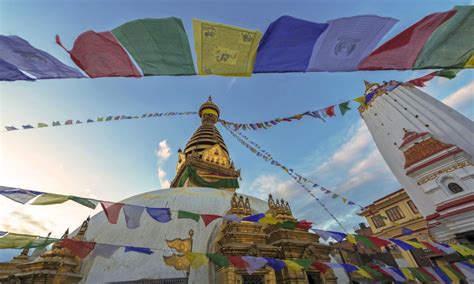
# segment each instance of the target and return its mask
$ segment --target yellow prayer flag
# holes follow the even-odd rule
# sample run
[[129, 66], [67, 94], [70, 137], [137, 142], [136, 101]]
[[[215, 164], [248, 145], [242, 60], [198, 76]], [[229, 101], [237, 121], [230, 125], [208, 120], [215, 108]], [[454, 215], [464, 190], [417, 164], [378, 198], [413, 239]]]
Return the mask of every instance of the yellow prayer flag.
[[415, 277], [412, 274], [408, 268], [400, 268], [400, 269], [405, 277], [406, 279], [415, 281]]
[[347, 202], [347, 199], [343, 197], [342, 198], [342, 202], [345, 203]]
[[408, 241], [404, 240], [402, 241], [411, 245], [416, 248], [425, 249], [426, 249], [426, 246], [425, 246], [418, 242], [412, 241]]
[[361, 268], [358, 269], [360, 270], [354, 271], [360, 275], [369, 279], [373, 279], [373, 278], [368, 272]]
[[251, 76], [255, 61], [257, 48], [262, 35], [259, 31], [244, 29], [237, 27], [193, 19], [193, 26], [195, 45], [195, 49], [197, 57], [198, 71], [198, 75], [207, 75], [244, 76]]
[[366, 105], [365, 102], [365, 96], [361, 96], [352, 100], [356, 102], [357, 102], [361, 105], [365, 106]]
[[450, 244], [449, 246], [455, 250], [457, 252], [463, 256], [466, 257], [473, 254], [471, 249], [468, 248], [463, 246], [459, 245]]
[[276, 224], [280, 222], [281, 221], [275, 218], [270, 214], [265, 214], [265, 217], [259, 220], [259, 223], [265, 224], [269, 224], [271, 225]]
[[48, 127], [48, 125], [44, 123], [38, 123], [38, 128], [44, 127]]
[[468, 61], [466, 63], [464, 67], [467, 68], [474, 68], [474, 54], [472, 54]]
[[455, 283], [459, 283], [461, 279], [460, 280], [456, 274], [455, 274], [449, 269], [444, 265], [439, 265], [439, 266], [444, 273]]
[[7, 235], [0, 238], [0, 249], [16, 248], [19, 249], [27, 247], [30, 243], [37, 239], [37, 237], [35, 236], [25, 235], [12, 233], [8, 233]]
[[198, 253], [186, 252], [184, 254], [185, 256], [188, 260], [190, 264], [190, 266], [194, 269], [198, 269], [202, 266], [207, 264], [208, 263], [208, 259], [206, 255], [202, 253]]
[[346, 239], [347, 241], [353, 244], [357, 244], [357, 242], [354, 235], [350, 234], [347, 234]]
[[303, 269], [304, 267], [295, 262], [291, 260], [283, 260], [289, 269], [297, 271]]
[[46, 193], [46, 194], [41, 195], [33, 201], [32, 205], [43, 205], [58, 204], [63, 203], [68, 200], [69, 200], [69, 196], [65, 195], [54, 194], [50, 193]]

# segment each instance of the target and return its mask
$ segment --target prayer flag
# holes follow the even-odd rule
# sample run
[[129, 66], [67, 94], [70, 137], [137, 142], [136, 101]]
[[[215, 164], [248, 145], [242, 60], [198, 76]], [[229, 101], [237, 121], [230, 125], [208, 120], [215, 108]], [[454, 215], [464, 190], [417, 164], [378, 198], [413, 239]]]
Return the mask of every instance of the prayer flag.
[[22, 125], [22, 128], [25, 129], [31, 129], [35, 128], [31, 125], [29, 124], [27, 125]]
[[206, 254], [201, 253], [185, 252], [184, 254], [186, 258], [187, 258], [189, 262], [191, 267], [194, 269], [198, 269], [202, 266], [207, 264], [208, 263], [208, 259], [206, 256]]
[[442, 251], [447, 254], [451, 254], [456, 252], [456, 251], [447, 245], [446, 246], [442, 244], [434, 242], [428, 242], [432, 245], [438, 249]]
[[415, 248], [425, 249], [426, 247], [420, 243], [418, 242], [413, 241], [409, 241], [405, 240], [404, 242], [414, 247]]
[[217, 219], [218, 219], [223, 217], [219, 215], [207, 214], [200, 214], [203, 221], [205, 225], [206, 226], [213, 221]]
[[421, 241], [422, 244], [428, 248], [433, 252], [439, 254], [443, 254], [443, 251], [440, 250], [436, 247], [432, 245], [428, 242]]
[[132, 229], [134, 229], [140, 226], [140, 220], [142, 215], [145, 208], [141, 206], [138, 206], [126, 204], [123, 206], [123, 210], [125, 217], [127, 228]]
[[313, 223], [309, 221], [303, 220], [297, 223], [296, 227], [305, 231], [309, 230], [312, 226]]
[[32, 205], [43, 205], [60, 204], [66, 202], [68, 199], [69, 201], [69, 196], [65, 195], [55, 194], [50, 193], [46, 193], [42, 195], [41, 195], [33, 201]]
[[301, 266], [306, 270], [307, 269], [311, 266], [314, 261], [310, 259], [298, 259], [294, 261], [296, 262], [296, 263]]
[[76, 240], [66, 238], [62, 240], [61, 240], [60, 244], [65, 248], [67, 249], [73, 254], [81, 258], [85, 258], [94, 248], [95, 246], [95, 242], [91, 242]]
[[108, 259], [109, 258], [117, 251], [120, 246], [108, 244], [104, 244], [96, 243], [94, 249], [90, 255], [91, 258], [93, 258], [97, 256], [101, 256]]
[[294, 261], [290, 260], [283, 260], [289, 269], [296, 271], [303, 269], [303, 266], [300, 265]]
[[53, 121], [53, 126], [59, 126], [62, 124], [58, 121]]
[[434, 274], [434, 271], [431, 271], [431, 272], [425, 268], [429, 268], [427, 267], [421, 267], [421, 265], [418, 269], [423, 273], [428, 276], [428, 277], [432, 279], [430, 280], [436, 281], [438, 280], [436, 276], [437, 276], [435, 272]]
[[326, 115], [329, 117], [332, 117], [336, 115], [335, 111], [335, 107], [334, 105], [329, 107], [328, 107], [324, 110]]
[[411, 280], [413, 280], [414, 282], [415, 278], [411, 272], [408, 268], [400, 268], [406, 279]]
[[424, 76], [411, 80], [408, 81], [408, 83], [410, 83], [416, 86], [420, 87], [424, 87], [426, 82], [430, 81], [431, 80], [436, 76], [437, 72], [436, 71], [431, 73], [430, 73]]
[[244, 261], [241, 256], [227, 256], [228, 259], [232, 264], [234, 266], [237, 268], [241, 269], [245, 269], [248, 265], [247, 262]]
[[444, 283], [448, 284], [452, 283], [452, 281], [445, 272], [438, 267], [439, 266], [434, 266], [433, 269], [434, 272], [442, 279]]
[[411, 235], [413, 232], [413, 230], [403, 227], [401, 230], [401, 233], [404, 235]]
[[382, 239], [377, 237], [371, 236], [367, 236], [368, 239], [373, 243], [379, 247], [384, 247], [390, 245], [391, 243], [390, 241]]
[[34, 81], [34, 79], [29, 77], [18, 69], [17, 67], [2, 59], [0, 59], [0, 81], [12, 81], [21, 80]]
[[359, 268], [367, 272], [372, 276], [376, 278], [382, 278], [383, 276], [383, 274], [372, 268], [368, 266], [364, 265]]
[[376, 249], [378, 248], [370, 239], [365, 236], [361, 235], [355, 235], [355, 238], [358, 243], [362, 243], [363, 244], [368, 248]]
[[8, 233], [4, 231], [0, 231], [0, 237], [6, 234]]
[[69, 119], [71, 120], [64, 121], [66, 122], [63, 124], [68, 125], [72, 125], [73, 124], [73, 120]]
[[230, 263], [226, 256], [221, 255], [217, 254], [206, 254], [207, 257], [214, 263], [222, 267], [226, 267], [230, 265]]
[[222, 216], [223, 219], [229, 221], [233, 222], [237, 222], [240, 223], [241, 219], [242, 218], [240, 218], [235, 214], [231, 214], [233, 215], [228, 215]]
[[281, 222], [278, 219], [274, 218], [272, 214], [264, 214], [266, 215], [257, 222], [264, 224], [269, 224], [271, 225], [276, 224]]
[[59, 241], [58, 239], [46, 237], [37, 237], [37, 238], [27, 245], [26, 244], [25, 248], [44, 248], [51, 244], [56, 242]]
[[35, 48], [25, 40], [17, 36], [8, 36], [0, 35], [0, 59], [4, 60], [21, 70], [36, 77], [36, 79], [67, 78], [80, 78], [84, 77], [79, 71], [66, 65], [46, 52]]
[[316, 23], [307, 21], [289, 16], [282, 16], [270, 24], [263, 37], [258, 48], [255, 66], [254, 73], [279, 72], [306, 72], [313, 51], [313, 47], [319, 37], [327, 28], [329, 24], [323, 23]]
[[5, 126], [5, 129], [8, 131], [19, 130], [15, 127], [11, 126]]
[[87, 119], [86, 123], [87, 121], [87, 123], [91, 123], [95, 121], [91, 119]]
[[350, 264], [340, 264], [344, 269], [347, 273], [351, 273], [357, 271], [359, 268], [357, 266]]
[[277, 259], [271, 258], [269, 258], [265, 257], [265, 258], [267, 261], [267, 265], [268, 265], [274, 269], [277, 272], [281, 271], [286, 265], [283, 261]]
[[245, 76], [251, 76], [255, 60], [257, 47], [262, 34], [258, 31], [244, 29], [236, 27], [193, 19], [193, 25], [195, 45], [199, 75], [208, 75]]
[[314, 46], [308, 69], [308, 71], [351, 71], [356, 70], [361, 60], [365, 58], [375, 47], [383, 37], [394, 25], [398, 20], [386, 17], [381, 17], [374, 15], [363, 15], [359, 16], [347, 17], [328, 21], [330, 27], [323, 33]]
[[112, 30], [112, 32], [118, 40], [127, 50], [143, 71], [145, 76], [160, 75], [195, 75], [195, 71], [187, 35], [181, 20], [175, 17], [170, 17], [161, 19], [140, 19], [126, 23]]
[[245, 256], [242, 257], [242, 258], [247, 264], [246, 269], [248, 273], [250, 275], [261, 268], [266, 265], [267, 262], [265, 258], [261, 257]]
[[419, 280], [423, 283], [430, 281], [431, 281], [431, 277], [428, 276], [418, 269], [417, 268], [409, 267], [408, 268], [412, 274], [413, 275]]
[[101, 201], [100, 203], [106, 216], [108, 220], [111, 224], [116, 224], [119, 216], [121, 208], [125, 205], [122, 203], [115, 203], [111, 202]]
[[141, 75], [130, 59], [127, 53], [116, 39], [112, 33], [108, 31], [104, 32], [97, 32], [90, 30], [79, 35], [75, 41], [73, 48], [69, 51], [63, 46], [58, 35], [56, 35], [56, 43], [65, 49], [70, 55], [72, 60], [85, 72], [92, 78], [103, 77], [140, 77]]
[[465, 68], [465, 64], [473, 54], [473, 42], [472, 38], [474, 34], [474, 6], [455, 6], [454, 11], [450, 11], [453, 15], [436, 29], [431, 35], [418, 56], [413, 69], [455, 68]]
[[330, 269], [330, 267], [325, 263], [317, 261], [316, 261], [312, 263], [313, 268], [314, 267], [323, 273], [324, 273]]
[[255, 222], [259, 222], [259, 220], [265, 217], [265, 214], [261, 213], [257, 213], [259, 214], [252, 215], [241, 219], [243, 220], [241, 221]]
[[365, 106], [366, 105], [365, 103], [366, 99], [365, 101], [365, 96], [361, 96], [352, 100], [356, 102], [357, 102], [361, 105]]
[[124, 252], [136, 252], [150, 255], [154, 253], [150, 248], [143, 247], [125, 246], [125, 248]]
[[331, 234], [331, 237], [339, 242], [341, 242], [347, 235], [345, 233], [332, 231], [326, 231]]
[[178, 219], [183, 219], [183, 218], [187, 219], [191, 219], [197, 222], [199, 221], [199, 214], [191, 213], [193, 212], [183, 211], [179, 210], [178, 213]]
[[4, 186], [0, 186], [0, 194], [10, 199], [19, 203], [25, 204], [26, 203], [37, 196], [44, 193], [41, 192], [16, 188], [6, 187]]
[[363, 103], [367, 104], [371, 101], [375, 94], [375, 92], [372, 92], [368, 94], [365, 96], [365, 102]]
[[69, 199], [74, 201], [75, 202], [90, 208], [93, 209], [95, 209], [97, 206], [99, 202], [96, 200], [85, 198], [74, 196], [69, 196]]
[[348, 110], [352, 110], [351, 109], [349, 106], [350, 101], [349, 101], [339, 104], [339, 108], [342, 116], [344, 116], [344, 115]]
[[297, 223], [292, 221], [286, 221], [279, 224], [279, 226], [280, 228], [293, 230], [294, 229], [297, 227]]
[[460, 261], [462, 262], [457, 262], [452, 264], [457, 267], [465, 276], [468, 279], [474, 279], [474, 266], [466, 261]]
[[404, 250], [410, 250], [416, 248], [406, 242], [401, 240], [390, 238], [389, 240], [391, 241], [400, 247]]
[[329, 232], [322, 230], [312, 228], [311, 230], [316, 234], [323, 238], [323, 239], [327, 241], [328, 239], [332, 237], [332, 233], [331, 235]]
[[146, 210], [150, 217], [161, 223], [165, 223], [170, 221], [171, 219], [171, 215], [170, 208], [156, 208], [146, 207]]
[[9, 233], [8, 234], [0, 238], [0, 249], [16, 248], [17, 249], [25, 248], [26, 247], [38, 237], [34, 236], [26, 235], [21, 234]]
[[38, 128], [47, 127], [48, 127], [48, 125], [44, 123], [38, 123], [37, 127], [38, 125]]
[[357, 245], [357, 241], [354, 235], [352, 234], [347, 234], [346, 236], [346, 240], [351, 243]]
[[414, 65], [417, 57], [427, 41], [435, 30], [443, 23], [455, 14], [455, 11], [447, 11], [449, 12], [435, 13], [427, 16], [385, 43], [374, 51], [367, 57], [363, 60], [359, 66], [359, 70], [402, 70], [411, 69]]
[[400, 282], [402, 283], [406, 281], [406, 279], [395, 272], [388, 267], [377, 267], [386, 274], [390, 275], [397, 283]]

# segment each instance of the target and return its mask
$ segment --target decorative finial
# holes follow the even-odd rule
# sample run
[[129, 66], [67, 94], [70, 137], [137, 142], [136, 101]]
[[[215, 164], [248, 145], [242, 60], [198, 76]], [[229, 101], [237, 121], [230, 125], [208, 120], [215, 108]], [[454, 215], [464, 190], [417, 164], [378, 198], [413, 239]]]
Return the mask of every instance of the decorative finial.
[[210, 102], [212, 102], [212, 97], [213, 96], [209, 95], [208, 100]]

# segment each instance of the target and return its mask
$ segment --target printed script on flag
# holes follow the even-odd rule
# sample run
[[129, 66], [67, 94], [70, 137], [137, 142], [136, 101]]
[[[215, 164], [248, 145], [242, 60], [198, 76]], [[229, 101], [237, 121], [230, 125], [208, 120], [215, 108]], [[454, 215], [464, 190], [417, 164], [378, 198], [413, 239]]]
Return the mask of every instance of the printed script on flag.
[[231, 26], [193, 19], [193, 25], [194, 35], [198, 66], [199, 75], [209, 75], [213, 74], [217, 75], [234, 76], [251, 76], [253, 69], [258, 45], [262, 35], [259, 31], [249, 30]]

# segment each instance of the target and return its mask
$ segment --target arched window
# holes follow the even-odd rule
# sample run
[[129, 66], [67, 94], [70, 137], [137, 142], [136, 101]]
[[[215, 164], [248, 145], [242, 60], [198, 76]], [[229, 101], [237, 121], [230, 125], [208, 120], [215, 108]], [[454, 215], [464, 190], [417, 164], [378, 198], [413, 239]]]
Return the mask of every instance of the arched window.
[[454, 194], [459, 193], [463, 191], [464, 191], [462, 187], [459, 184], [452, 182], [448, 184], [448, 189]]

